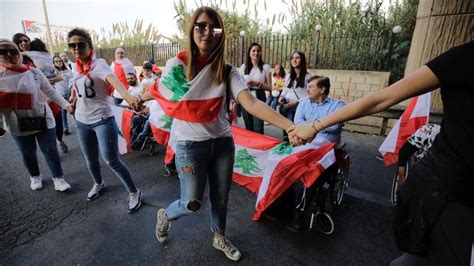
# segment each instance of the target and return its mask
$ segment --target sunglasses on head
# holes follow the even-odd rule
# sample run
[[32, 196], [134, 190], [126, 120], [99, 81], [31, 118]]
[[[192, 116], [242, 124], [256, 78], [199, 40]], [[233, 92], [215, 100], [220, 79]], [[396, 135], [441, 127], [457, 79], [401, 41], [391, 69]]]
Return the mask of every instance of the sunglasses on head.
[[19, 55], [19, 53], [17, 49], [0, 49], [0, 55], [3, 56], [7, 56], [9, 54], [13, 56], [15, 56]]
[[208, 34], [214, 37], [218, 37], [222, 35], [222, 28], [218, 28], [214, 25], [211, 25], [204, 22], [196, 22], [194, 25], [194, 30], [201, 35], [204, 35], [207, 30]]
[[68, 47], [71, 49], [85, 49], [87, 47], [87, 43], [83, 42], [78, 42], [80, 43], [68, 43]]

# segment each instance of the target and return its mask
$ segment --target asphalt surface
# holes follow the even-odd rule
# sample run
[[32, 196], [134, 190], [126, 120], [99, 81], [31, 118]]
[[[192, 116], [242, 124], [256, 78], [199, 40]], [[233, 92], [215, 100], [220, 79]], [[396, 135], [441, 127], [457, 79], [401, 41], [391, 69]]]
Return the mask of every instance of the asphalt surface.
[[[0, 265], [80, 265], [214, 265], [233, 264], [223, 254], [212, 247], [212, 234], [210, 230], [210, 205], [206, 196], [202, 209], [192, 216], [184, 217], [173, 223], [167, 245], [161, 245], [155, 238], [156, 210], [167, 205], [179, 197], [179, 182], [176, 175], [165, 177], [162, 163], [164, 150], [158, 146], [156, 155], [152, 156], [146, 151], [125, 154], [122, 158], [132, 172], [135, 181], [144, 194], [142, 208], [132, 215], [127, 213], [127, 191], [104, 163], [102, 167], [106, 190], [96, 201], [88, 202], [85, 197], [94, 182], [89, 175], [73, 128], [72, 134], [64, 138], [70, 149], [67, 154], [61, 154], [63, 169], [72, 189], [66, 192], [56, 192], [43, 156], [39, 153], [41, 170], [46, 180], [42, 190], [32, 191], [29, 187], [28, 174], [21, 161], [20, 154], [10, 135], [0, 138], [0, 178], [3, 185], [0, 191]], [[282, 224], [263, 218], [257, 222], [251, 220], [257, 196], [234, 183], [230, 195], [226, 234], [242, 252], [241, 265], [386, 265], [400, 253], [394, 244], [391, 227], [392, 210], [389, 205], [390, 187], [393, 168], [387, 168], [376, 158], [378, 148], [384, 137], [344, 132], [342, 136], [352, 160], [349, 179], [350, 185], [341, 206], [334, 215], [336, 227], [335, 232], [328, 236], [317, 231], [294, 233], [287, 230]], [[281, 132], [267, 125], [266, 134], [281, 137]]]

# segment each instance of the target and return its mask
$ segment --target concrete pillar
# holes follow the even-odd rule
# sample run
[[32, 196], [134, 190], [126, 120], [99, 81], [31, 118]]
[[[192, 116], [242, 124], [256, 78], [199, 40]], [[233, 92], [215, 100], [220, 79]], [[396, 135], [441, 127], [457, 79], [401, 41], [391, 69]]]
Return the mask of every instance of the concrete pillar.
[[[415, 29], [413, 35], [412, 41], [405, 71], [405, 75], [409, 74], [433, 58], [450, 48], [467, 42], [474, 39], [474, 0], [420, 0], [418, 10]], [[442, 104], [439, 89], [432, 96], [432, 109], [442, 109]]]

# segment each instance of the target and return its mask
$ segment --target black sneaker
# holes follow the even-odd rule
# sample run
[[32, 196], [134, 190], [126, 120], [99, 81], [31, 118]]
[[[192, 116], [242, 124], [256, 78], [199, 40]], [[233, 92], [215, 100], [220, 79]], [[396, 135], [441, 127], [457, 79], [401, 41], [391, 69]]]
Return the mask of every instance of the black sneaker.
[[63, 133], [65, 134], [63, 135], [70, 135], [70, 133], [68, 129], [64, 129]]

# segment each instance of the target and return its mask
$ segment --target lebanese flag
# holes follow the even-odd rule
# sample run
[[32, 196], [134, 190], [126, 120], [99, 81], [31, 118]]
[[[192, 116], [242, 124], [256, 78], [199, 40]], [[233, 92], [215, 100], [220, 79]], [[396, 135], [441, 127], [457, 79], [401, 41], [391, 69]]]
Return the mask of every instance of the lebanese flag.
[[136, 73], [133, 63], [127, 58], [121, 58], [123, 59], [113, 61], [111, 65], [111, 67], [115, 74], [119, 80], [125, 87], [128, 91], [129, 85], [126, 79], [126, 75], [129, 73]]
[[224, 82], [218, 85], [213, 83], [214, 77], [214, 72], [212, 68], [212, 64], [206, 64], [203, 68], [192, 81], [188, 82], [185, 74], [186, 62], [186, 53], [182, 52], [175, 57], [167, 61], [166, 66], [158, 83], [155, 82], [151, 90], [156, 92], [153, 95], [167, 115], [174, 118], [190, 122], [202, 123], [211, 122], [216, 119], [224, 101], [224, 95], [226, 86]]
[[166, 147], [168, 144], [170, 136], [172, 121], [173, 123], [173, 119], [164, 113], [164, 112], [160, 106], [155, 100], [150, 107], [150, 118], [149, 116], [150, 125], [153, 136], [158, 144], [162, 145]]
[[126, 108], [114, 105], [109, 105], [115, 118], [116, 123], [118, 128], [118, 146], [120, 154], [124, 154], [132, 151], [130, 146], [131, 138], [131, 131], [132, 119], [134, 112]]
[[233, 181], [238, 184], [244, 186], [249, 190], [257, 194], [259, 190], [262, 180], [266, 162], [271, 149], [280, 144], [282, 140], [249, 131], [236, 126], [232, 126], [232, 133], [236, 147], [235, 160], [233, 174]]
[[329, 143], [325, 142], [321, 143], [313, 142], [302, 146], [294, 147], [285, 142], [273, 148], [268, 154], [264, 166], [263, 178], [259, 190], [255, 208], [255, 212], [252, 217], [252, 220], [258, 220], [265, 209], [273, 203], [278, 198], [297, 180], [301, 180], [308, 189], [326, 169], [336, 162], [334, 149], [335, 143]]
[[279, 139], [274, 138], [246, 130], [236, 126], [232, 126], [232, 133], [236, 148], [233, 173], [233, 181], [238, 184], [244, 186], [251, 191], [257, 194], [256, 210], [252, 217], [253, 220], [258, 220], [264, 210], [279, 197], [298, 179], [302, 181], [306, 187], [310, 187], [323, 171], [336, 162], [335, 153], [333, 148], [335, 144], [322, 139], [299, 147], [293, 147], [287, 142], [283, 142]]
[[378, 150], [382, 155], [384, 159], [384, 164], [387, 166], [394, 164], [398, 161], [398, 154], [400, 149], [410, 136], [419, 128], [428, 123], [430, 111], [430, 107], [431, 93], [427, 93], [413, 98], [400, 118], [392, 129], [387, 137]]
[[17, 74], [0, 78], [0, 108], [5, 109], [21, 110], [24, 109], [33, 109], [35, 103], [38, 96], [38, 92], [36, 84], [34, 78], [34, 74], [30, 71], [25, 71], [27, 72], [17, 73]]

